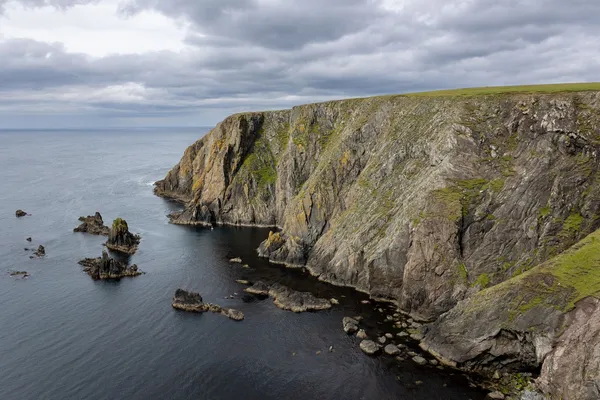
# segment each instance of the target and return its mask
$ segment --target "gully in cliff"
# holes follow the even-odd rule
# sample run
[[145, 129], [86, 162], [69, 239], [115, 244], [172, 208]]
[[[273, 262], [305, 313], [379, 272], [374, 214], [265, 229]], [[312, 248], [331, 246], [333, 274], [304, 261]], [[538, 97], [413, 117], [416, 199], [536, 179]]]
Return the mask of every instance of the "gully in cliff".
[[244, 314], [240, 311], [233, 309], [224, 308], [218, 305], [209, 303], [204, 303], [200, 294], [195, 292], [191, 292], [181, 289], [177, 289], [173, 298], [172, 307], [176, 309], [191, 312], [211, 312], [224, 315], [233, 320], [240, 321], [244, 319]]
[[112, 227], [109, 233], [107, 242], [105, 243], [106, 247], [110, 250], [128, 254], [134, 254], [136, 251], [141, 238], [139, 235], [135, 235], [129, 232], [128, 225], [124, 219], [118, 218], [113, 221]]
[[101, 257], [95, 258], [86, 258], [78, 262], [83, 266], [86, 273], [95, 280], [119, 279], [123, 277], [134, 277], [143, 274], [143, 272], [139, 270], [136, 264], [129, 266], [125, 263], [110, 257], [106, 251], [103, 251]]

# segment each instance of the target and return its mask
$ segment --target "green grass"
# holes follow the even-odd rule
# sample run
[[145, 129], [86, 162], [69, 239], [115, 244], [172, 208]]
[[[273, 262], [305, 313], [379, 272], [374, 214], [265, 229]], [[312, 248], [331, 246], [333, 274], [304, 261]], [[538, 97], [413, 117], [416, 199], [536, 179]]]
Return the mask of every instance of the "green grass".
[[126, 221], [124, 219], [120, 218], [116, 218], [113, 222], [112, 227], [113, 230], [119, 232], [123, 232], [128, 230], [128, 226]]
[[581, 230], [581, 227], [584, 220], [582, 215], [578, 213], [571, 213], [564, 222], [561, 231], [558, 236], [564, 239], [572, 238], [575, 234]]
[[600, 90], [600, 82], [591, 82], [587, 83], [572, 83], [556, 84], [534, 85], [512, 86], [496, 86], [472, 88], [467, 88], [421, 92], [405, 94], [408, 96], [440, 97], [445, 96], [463, 96], [486, 95], [490, 95], [510, 93], [555, 93], [564, 92], [591, 91]]

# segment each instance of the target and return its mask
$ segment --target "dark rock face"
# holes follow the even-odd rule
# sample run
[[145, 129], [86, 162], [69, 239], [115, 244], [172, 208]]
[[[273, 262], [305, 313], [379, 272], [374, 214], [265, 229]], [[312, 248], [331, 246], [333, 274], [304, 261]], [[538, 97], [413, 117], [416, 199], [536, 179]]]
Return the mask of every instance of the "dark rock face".
[[86, 273], [96, 280], [117, 279], [125, 277], [134, 277], [143, 274], [138, 268], [136, 264], [129, 266], [125, 263], [110, 257], [106, 251], [102, 251], [102, 257], [96, 258], [86, 258], [78, 262], [83, 266]]
[[101, 214], [97, 211], [94, 216], [80, 217], [79, 220], [83, 222], [78, 227], [74, 228], [73, 232], [83, 232], [91, 234], [96, 235], [108, 236], [110, 232], [110, 228], [106, 226], [105, 227]]
[[191, 312], [211, 312], [221, 314], [235, 321], [240, 321], [244, 319], [244, 314], [240, 311], [234, 309], [224, 308], [218, 305], [209, 303], [204, 303], [200, 294], [193, 292], [189, 292], [182, 289], [177, 289], [173, 298], [172, 307], [181, 310]]
[[127, 222], [120, 218], [114, 219], [114, 221], [110, 230], [108, 239], [106, 243], [106, 247], [111, 250], [128, 254], [135, 254], [141, 238], [139, 235], [135, 235], [129, 232]]
[[15, 211], [17, 212], [15, 213], [17, 218], [23, 217], [29, 215], [24, 211], [19, 209], [19, 210]]

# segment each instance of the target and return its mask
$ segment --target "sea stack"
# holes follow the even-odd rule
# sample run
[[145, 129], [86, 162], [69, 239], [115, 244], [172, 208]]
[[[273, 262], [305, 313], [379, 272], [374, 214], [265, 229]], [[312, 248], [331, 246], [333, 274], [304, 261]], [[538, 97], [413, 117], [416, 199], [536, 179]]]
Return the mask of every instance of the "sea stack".
[[96, 235], [108, 236], [110, 232], [110, 228], [104, 225], [103, 219], [100, 213], [96, 211], [95, 215], [86, 217], [82, 216], [78, 219], [83, 223], [77, 227], [72, 231], [76, 232], [83, 232], [91, 234]]
[[110, 250], [132, 255], [136, 252], [140, 239], [140, 235], [135, 235], [129, 232], [128, 225], [124, 219], [118, 218], [114, 220], [114, 221], [110, 230], [106, 244], [106, 247]]
[[86, 258], [78, 262], [83, 266], [86, 273], [96, 280], [119, 279], [123, 277], [133, 277], [143, 274], [135, 264], [129, 266], [125, 263], [110, 257], [106, 251], [102, 251], [102, 257], [94, 258]]

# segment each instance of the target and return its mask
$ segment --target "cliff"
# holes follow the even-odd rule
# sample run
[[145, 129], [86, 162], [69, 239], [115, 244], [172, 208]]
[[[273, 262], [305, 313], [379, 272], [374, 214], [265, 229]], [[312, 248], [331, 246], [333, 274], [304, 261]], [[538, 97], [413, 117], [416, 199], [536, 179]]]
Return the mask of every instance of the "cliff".
[[[237, 114], [226, 119], [186, 150], [182, 159], [156, 187], [156, 193], [185, 202], [185, 211], [172, 217], [172, 223], [254, 225], [281, 227], [281, 232], [270, 234], [258, 251], [273, 262], [304, 266], [323, 281], [352, 286], [377, 298], [396, 301], [400, 308], [418, 319], [432, 321], [449, 310], [462, 320], [461, 305], [507, 281], [527, 278], [526, 273], [556, 257], [600, 227], [600, 179], [598, 157], [600, 145], [600, 85], [593, 85], [593, 90], [568, 91], [558, 87], [400, 95], [347, 100], [301, 106], [282, 111]], [[431, 330], [439, 340], [424, 344], [433, 351], [446, 349], [442, 344], [445, 333], [442, 317]], [[465, 362], [463, 351], [447, 353], [454, 361]], [[509, 295], [499, 293], [490, 304], [509, 300]], [[517, 367], [542, 365], [521, 360]], [[557, 318], [564, 318], [568, 310], [562, 307]]]

